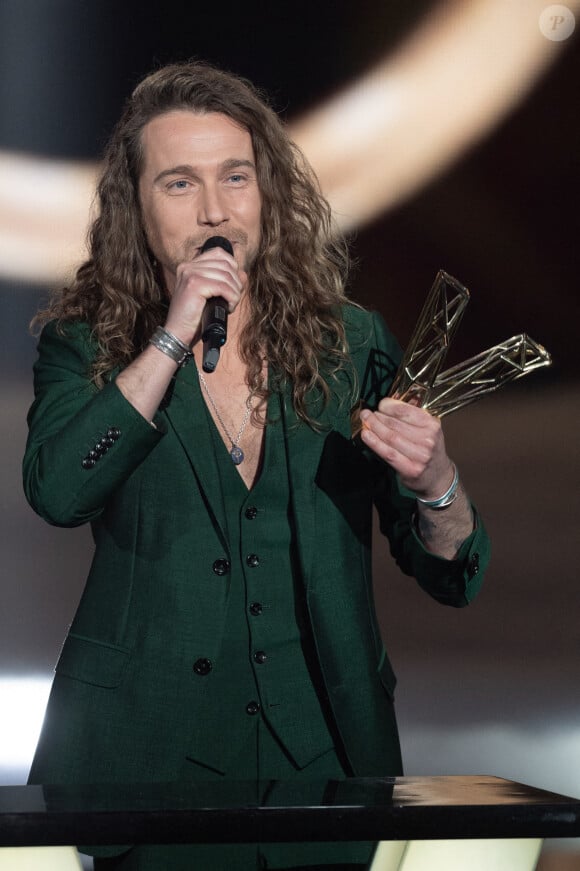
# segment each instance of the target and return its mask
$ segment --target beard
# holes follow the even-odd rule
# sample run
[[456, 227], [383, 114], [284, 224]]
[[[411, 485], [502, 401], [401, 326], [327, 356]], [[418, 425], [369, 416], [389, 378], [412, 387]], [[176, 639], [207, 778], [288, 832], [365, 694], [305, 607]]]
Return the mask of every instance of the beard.
[[180, 263], [193, 260], [198, 256], [202, 247], [208, 239], [214, 236], [220, 235], [227, 239], [232, 243], [237, 243], [242, 246], [244, 253], [244, 262], [239, 264], [244, 271], [248, 273], [255, 262], [258, 254], [258, 250], [252, 250], [248, 248], [249, 236], [244, 230], [231, 230], [226, 233], [222, 232], [207, 232], [194, 236], [188, 237], [183, 244], [183, 254], [174, 258], [172, 264], [174, 270]]

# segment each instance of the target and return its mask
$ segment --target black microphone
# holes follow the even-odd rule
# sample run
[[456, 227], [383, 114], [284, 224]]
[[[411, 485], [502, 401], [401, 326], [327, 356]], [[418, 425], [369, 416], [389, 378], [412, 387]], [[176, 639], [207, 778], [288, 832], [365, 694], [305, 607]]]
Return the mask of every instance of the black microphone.
[[[228, 305], [222, 296], [209, 298], [206, 302], [202, 316], [201, 326], [202, 330], [203, 352], [202, 368], [207, 374], [214, 371], [218, 363], [221, 347], [225, 344], [227, 337], [227, 327]], [[220, 247], [233, 256], [233, 248], [231, 243], [227, 238], [220, 236], [214, 236], [207, 239], [201, 248], [200, 254], [215, 247]]]

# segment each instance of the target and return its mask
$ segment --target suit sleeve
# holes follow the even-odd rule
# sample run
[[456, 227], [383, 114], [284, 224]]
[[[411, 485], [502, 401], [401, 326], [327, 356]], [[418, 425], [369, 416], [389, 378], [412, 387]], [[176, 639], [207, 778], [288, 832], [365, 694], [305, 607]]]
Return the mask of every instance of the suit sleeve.
[[164, 436], [164, 423], [156, 418], [153, 425], [142, 417], [126, 399], [112, 380], [99, 390], [90, 379], [90, 370], [95, 351], [88, 325], [78, 323], [66, 324], [60, 331], [52, 321], [44, 329], [39, 340], [37, 361], [34, 367], [34, 386], [35, 398], [28, 415], [29, 433], [23, 463], [24, 492], [32, 508], [49, 523], [61, 526], [78, 526], [98, 516], [112, 493], [124, 482]]
[[[489, 540], [481, 519], [473, 505], [475, 524], [474, 531], [463, 543], [455, 559], [447, 560], [432, 553], [425, 548], [416, 531], [414, 522], [415, 502], [413, 494], [401, 486], [395, 473], [380, 459], [372, 455], [369, 461], [375, 465], [373, 476], [375, 483], [374, 500], [378, 511], [381, 530], [388, 538], [392, 555], [403, 572], [416, 578], [420, 586], [439, 602], [457, 607], [467, 605], [479, 592], [490, 555]], [[382, 396], [387, 395], [395, 368], [400, 359], [400, 352], [382, 319], [376, 313], [373, 317], [374, 335], [371, 353], [382, 363], [380, 372], [368, 381], [381, 387], [366, 398], [371, 406], [376, 405]], [[387, 384], [386, 372], [393, 373]], [[390, 360], [390, 366], [385, 367], [384, 360]]]

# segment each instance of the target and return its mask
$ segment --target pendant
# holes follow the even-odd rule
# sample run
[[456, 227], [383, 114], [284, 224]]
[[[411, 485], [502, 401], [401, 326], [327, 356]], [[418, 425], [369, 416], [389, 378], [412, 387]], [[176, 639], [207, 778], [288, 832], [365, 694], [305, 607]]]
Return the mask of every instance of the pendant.
[[233, 445], [230, 454], [232, 460], [235, 465], [239, 465], [244, 459], [244, 454], [240, 447], [236, 445]]

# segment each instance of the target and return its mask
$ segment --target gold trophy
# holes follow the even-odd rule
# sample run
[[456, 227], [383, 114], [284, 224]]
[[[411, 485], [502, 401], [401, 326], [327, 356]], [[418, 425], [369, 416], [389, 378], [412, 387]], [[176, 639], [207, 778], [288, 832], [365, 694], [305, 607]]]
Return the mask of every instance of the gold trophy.
[[539, 344], [524, 334], [515, 336], [441, 372], [450, 345], [469, 300], [469, 291], [454, 278], [440, 269], [430, 291], [390, 391], [390, 397], [412, 402], [439, 417], [449, 414], [510, 382], [551, 363], [550, 354]]

